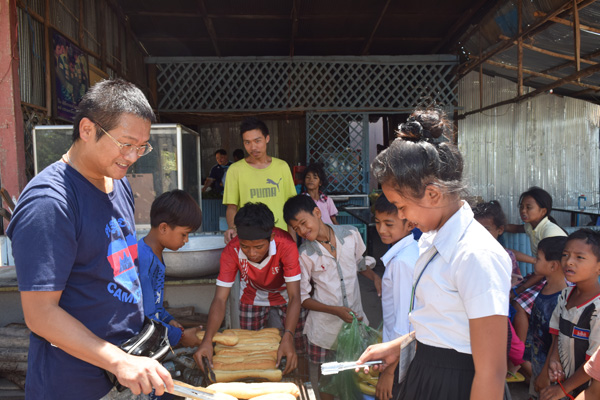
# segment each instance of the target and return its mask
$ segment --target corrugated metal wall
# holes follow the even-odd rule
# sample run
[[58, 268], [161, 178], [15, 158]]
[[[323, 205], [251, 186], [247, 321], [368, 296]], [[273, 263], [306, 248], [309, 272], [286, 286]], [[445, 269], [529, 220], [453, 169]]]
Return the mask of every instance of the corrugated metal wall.
[[[45, 54], [44, 31], [43, 24], [33, 18], [24, 10], [18, 7], [17, 11], [18, 15], [19, 37], [18, 43], [20, 60], [19, 65], [20, 89], [21, 101], [41, 107], [46, 107], [45, 100]], [[44, 8], [39, 0], [34, 2], [30, 5], [33, 9]]]
[[[532, 185], [541, 186], [553, 196], [553, 204], [557, 206], [577, 206], [577, 197], [581, 194], [587, 195], [587, 206], [599, 205], [599, 148], [600, 106], [580, 100], [545, 93], [518, 104], [510, 104], [472, 115], [458, 121], [458, 143], [466, 161], [465, 170], [471, 195], [482, 196], [485, 201], [497, 199], [504, 209], [510, 223], [522, 223], [518, 211], [518, 199], [520, 194]], [[483, 75], [483, 82], [479, 82], [479, 75], [473, 71], [459, 82], [459, 105], [466, 112], [516, 96], [516, 84], [505, 79]], [[553, 215], [563, 227], [569, 225], [568, 214], [555, 212]], [[483, 104], [480, 104], [480, 88], [483, 84]]]

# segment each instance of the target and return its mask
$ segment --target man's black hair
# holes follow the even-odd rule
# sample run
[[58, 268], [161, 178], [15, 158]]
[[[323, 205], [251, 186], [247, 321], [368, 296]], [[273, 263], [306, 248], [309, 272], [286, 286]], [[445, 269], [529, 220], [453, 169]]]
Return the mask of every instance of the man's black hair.
[[[75, 142], [80, 138], [79, 125], [83, 118], [87, 118], [107, 131], [111, 130], [118, 126], [121, 116], [127, 113], [152, 123], [157, 121], [154, 113], [145, 96], [140, 89], [131, 83], [120, 79], [113, 79], [111, 80], [104, 80], [95, 84], [83, 97], [77, 108], [77, 112], [74, 119], [72, 140]], [[99, 140], [104, 134], [101, 128], [96, 127], [96, 140]]]
[[313, 199], [309, 196], [302, 194], [291, 197], [288, 199], [284, 205], [283, 212], [284, 220], [289, 225], [291, 220], [295, 220], [298, 214], [303, 211], [310, 213], [312, 216], [314, 210], [317, 206]]
[[163, 193], [154, 200], [151, 207], [150, 216], [151, 226], [155, 228], [165, 221], [171, 228], [179, 226], [184, 227], [189, 227], [192, 231], [196, 231], [201, 226], [202, 218], [201, 210], [197, 203], [192, 196], [182, 190], [176, 189], [171, 191]]
[[235, 149], [233, 153], [234, 160], [240, 160], [244, 158], [244, 153], [242, 149]]
[[600, 260], [600, 232], [588, 228], [584, 228], [576, 231], [570, 234], [567, 239], [567, 242], [573, 240], [584, 240], [586, 244], [590, 245], [593, 253], [596, 257], [599, 262]]
[[246, 117], [242, 122], [240, 126], [240, 134], [243, 139], [243, 134], [246, 132], [257, 129], [262, 133], [264, 137], [267, 137], [269, 134], [268, 128], [264, 122], [256, 118], [252, 117]]
[[398, 211], [395, 205], [389, 202], [389, 201], [383, 193], [377, 198], [375, 202], [374, 207], [375, 212], [378, 212], [388, 214], [393, 214], [397, 215]]
[[567, 237], [563, 236], [557, 236], [555, 237], [548, 237], [541, 240], [538, 244], [538, 251], [542, 251], [546, 260], [549, 261], [561, 261], [564, 248], [567, 241]]
[[216, 156], [217, 154], [226, 155], [227, 155], [227, 151], [224, 149], [219, 149], [215, 151], [214, 155]]
[[273, 229], [275, 225], [274, 216], [271, 210], [263, 203], [257, 202], [255, 203], [249, 202], [238, 210], [234, 218], [234, 223], [236, 227], [244, 226], [247, 227], [258, 227], [262, 230], [267, 231]]

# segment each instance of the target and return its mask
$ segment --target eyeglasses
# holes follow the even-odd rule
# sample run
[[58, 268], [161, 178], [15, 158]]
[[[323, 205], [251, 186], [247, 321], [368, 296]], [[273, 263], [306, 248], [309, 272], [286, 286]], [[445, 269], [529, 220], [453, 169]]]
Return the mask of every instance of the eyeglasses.
[[124, 156], [129, 155], [135, 151], [138, 157], [141, 157], [146, 155], [152, 151], [153, 147], [148, 143], [142, 146], [137, 146], [130, 144], [125, 144], [118, 141], [103, 128], [99, 124], [95, 123], [99, 127], [120, 149], [120, 153]]

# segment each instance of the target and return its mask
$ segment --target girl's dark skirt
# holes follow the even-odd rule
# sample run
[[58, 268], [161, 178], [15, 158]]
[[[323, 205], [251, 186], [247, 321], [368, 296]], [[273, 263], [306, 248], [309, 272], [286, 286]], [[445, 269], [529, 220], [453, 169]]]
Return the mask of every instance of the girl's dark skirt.
[[418, 342], [415, 356], [409, 367], [407, 375], [401, 386], [398, 400], [465, 400], [470, 398], [470, 393], [475, 371], [472, 355], [458, 352], [454, 350], [434, 347]]

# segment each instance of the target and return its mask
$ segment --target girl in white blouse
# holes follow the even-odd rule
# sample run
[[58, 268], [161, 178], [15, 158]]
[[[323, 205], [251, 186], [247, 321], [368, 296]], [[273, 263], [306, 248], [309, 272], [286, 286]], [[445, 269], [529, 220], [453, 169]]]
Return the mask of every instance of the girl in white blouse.
[[[506, 252], [484, 227], [475, 221], [470, 206], [460, 198], [465, 189], [462, 183], [463, 158], [456, 147], [447, 142], [441, 144], [436, 141], [450, 125], [442, 110], [430, 109], [415, 111], [400, 128], [399, 136], [372, 164], [373, 174], [381, 184], [384, 194], [398, 209], [399, 217], [412, 222], [425, 233], [420, 240], [420, 255], [415, 267], [413, 279], [414, 305], [409, 317], [416, 334], [417, 344], [416, 354], [409, 368], [400, 392], [399, 399], [449, 399], [456, 400], [475, 399], [498, 400], [503, 398], [506, 372], [508, 295], [510, 287], [511, 262]], [[399, 339], [369, 347], [359, 361], [384, 360], [383, 368], [399, 358]]]

